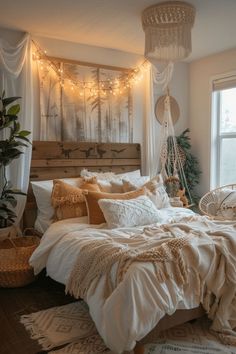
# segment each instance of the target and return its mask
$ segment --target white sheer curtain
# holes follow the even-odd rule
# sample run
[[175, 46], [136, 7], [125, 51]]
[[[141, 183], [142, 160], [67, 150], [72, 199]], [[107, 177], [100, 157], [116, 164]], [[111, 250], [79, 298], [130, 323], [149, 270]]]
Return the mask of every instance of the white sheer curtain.
[[[31, 138], [33, 134], [33, 109], [34, 105], [33, 98], [33, 87], [32, 64], [31, 41], [29, 34], [25, 34], [19, 43], [14, 47], [10, 45], [2, 39], [0, 39], [0, 90], [1, 94], [5, 89], [5, 97], [16, 96], [22, 97], [19, 101], [21, 108], [19, 116], [19, 120], [22, 129], [32, 131]], [[7, 177], [11, 182], [14, 188], [17, 188], [24, 192], [27, 192], [29, 180], [29, 174], [32, 148], [26, 148], [20, 158], [11, 163], [7, 171]], [[18, 202], [16, 210], [17, 218], [15, 224], [18, 225], [21, 219], [24, 210], [26, 197], [18, 197]], [[4, 138], [3, 135], [0, 139]]]
[[155, 116], [155, 105], [154, 100], [153, 87], [154, 83], [162, 86], [163, 91], [167, 88], [169, 83], [171, 80], [173, 72], [173, 64], [171, 61], [162, 72], [159, 72], [157, 68], [151, 63], [147, 68], [144, 79], [145, 104], [144, 111], [144, 151], [143, 162], [144, 160], [143, 170], [145, 175], [149, 175], [152, 177], [156, 175], [158, 171], [159, 163], [160, 141], [157, 129], [157, 122]]

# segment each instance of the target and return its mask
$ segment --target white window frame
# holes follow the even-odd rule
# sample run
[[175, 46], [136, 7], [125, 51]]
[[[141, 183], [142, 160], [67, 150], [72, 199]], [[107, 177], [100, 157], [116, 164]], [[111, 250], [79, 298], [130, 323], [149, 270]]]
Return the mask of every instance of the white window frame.
[[222, 90], [217, 91], [213, 91], [213, 84], [215, 80], [223, 80], [230, 76], [236, 76], [236, 71], [235, 71], [222, 75], [218, 75], [212, 78], [210, 83], [211, 87], [212, 102], [211, 103], [211, 162], [210, 185], [211, 189], [215, 188], [220, 186], [220, 169], [222, 158], [222, 140], [229, 138], [236, 138], [236, 132], [230, 133], [232, 132], [222, 133], [220, 131], [221, 103], [221, 94]]

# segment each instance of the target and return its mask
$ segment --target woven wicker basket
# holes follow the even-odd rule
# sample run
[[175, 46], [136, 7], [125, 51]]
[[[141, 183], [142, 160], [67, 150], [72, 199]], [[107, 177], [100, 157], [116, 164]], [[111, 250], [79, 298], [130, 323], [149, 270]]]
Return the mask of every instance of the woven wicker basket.
[[28, 236], [26, 237], [21, 237], [10, 239], [6, 239], [0, 242], [0, 287], [4, 287], [11, 288], [24, 286], [32, 282], [35, 278], [33, 271], [33, 269], [29, 264], [29, 259], [31, 255], [40, 242], [39, 238], [35, 236]]

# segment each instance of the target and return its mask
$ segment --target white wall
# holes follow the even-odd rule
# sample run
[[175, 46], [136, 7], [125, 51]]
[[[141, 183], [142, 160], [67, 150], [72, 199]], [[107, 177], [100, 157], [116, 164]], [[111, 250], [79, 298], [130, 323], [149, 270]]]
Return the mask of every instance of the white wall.
[[215, 75], [222, 74], [235, 70], [236, 70], [236, 49], [234, 49], [204, 58], [190, 63], [189, 77], [190, 81], [190, 118], [189, 123], [193, 148], [193, 153], [199, 158], [200, 166], [202, 172], [201, 183], [199, 189], [199, 193], [202, 195], [210, 189], [210, 172], [211, 156], [210, 152], [211, 144], [211, 88], [210, 84], [212, 79]]
[[13, 46], [20, 40], [24, 33], [19, 31], [12, 30], [3, 28], [0, 27], [0, 38], [5, 40], [6, 41], [11, 45]]
[[[95, 63], [129, 68], [133, 68], [144, 61], [143, 57], [138, 55], [121, 51], [91, 46], [65, 41], [50, 38], [46, 38], [37, 36], [33, 36], [33, 39], [39, 44], [42, 49], [46, 50], [48, 55], [58, 57]], [[175, 65], [173, 79], [170, 85], [170, 92], [177, 100], [180, 106], [181, 115], [176, 127], [176, 133], [179, 133], [188, 127], [188, 96], [189, 92], [188, 83], [188, 63], [179, 63]], [[143, 97], [144, 99], [142, 81], [134, 89], [134, 141], [143, 144], [143, 140], [147, 138], [143, 134]], [[8, 41], [13, 45], [19, 40], [23, 33], [20, 32], [2, 29], [0, 27], [0, 36]], [[34, 116], [34, 139], [37, 139], [39, 135], [39, 116]], [[160, 87], [157, 87], [155, 91], [157, 96], [163, 94]], [[156, 129], [157, 135], [160, 127], [159, 123], [156, 121]], [[160, 65], [156, 64], [157, 68], [161, 69]], [[35, 90], [37, 90], [37, 83], [35, 83]], [[34, 103], [39, 106], [39, 102]]]

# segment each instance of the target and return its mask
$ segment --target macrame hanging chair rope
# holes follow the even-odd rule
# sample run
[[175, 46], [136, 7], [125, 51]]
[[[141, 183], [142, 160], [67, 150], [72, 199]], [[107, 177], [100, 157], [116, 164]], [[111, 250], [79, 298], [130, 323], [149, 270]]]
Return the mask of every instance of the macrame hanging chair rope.
[[192, 206], [193, 202], [184, 171], [185, 157], [183, 151], [181, 151], [176, 140], [171, 114], [170, 98], [169, 90], [167, 90], [164, 107], [164, 117], [161, 129], [160, 157], [161, 168], [160, 172], [165, 182], [170, 176], [177, 178], [182, 184], [182, 188], [185, 188], [190, 200], [189, 200]]

